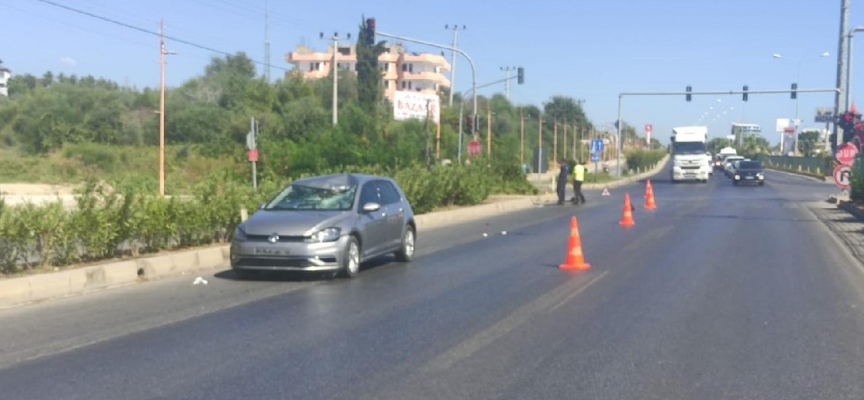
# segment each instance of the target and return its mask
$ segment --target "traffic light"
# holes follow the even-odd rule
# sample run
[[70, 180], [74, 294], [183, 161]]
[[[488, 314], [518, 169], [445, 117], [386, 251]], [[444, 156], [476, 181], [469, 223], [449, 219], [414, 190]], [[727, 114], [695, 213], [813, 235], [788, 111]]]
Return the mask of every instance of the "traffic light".
[[521, 85], [524, 83], [524, 68], [522, 67], [518, 67], [517, 72], [517, 82], [520, 86]]
[[861, 122], [861, 115], [850, 111], [846, 112], [837, 117], [836, 125], [843, 130], [843, 143], [851, 142], [855, 136], [856, 127], [860, 126]]
[[375, 42], [376, 22], [375, 18], [368, 18], [366, 21], [366, 44], [370, 46], [374, 46]]
[[743, 88], [743, 101], [746, 102], [748, 101], [748, 91], [749, 89], [747, 85], [744, 85]]
[[466, 119], [466, 128], [465, 133], [468, 135], [473, 135], [474, 127], [473, 119], [471, 116], [467, 116]]
[[690, 94], [692, 91], [692, 86], [687, 86], [686, 89], [687, 94], [686, 95], [686, 101], [689, 102], [692, 100], [692, 95]]
[[791, 88], [791, 99], [796, 99], [797, 97], [797, 90], [798, 86], [797, 83], [792, 83]]

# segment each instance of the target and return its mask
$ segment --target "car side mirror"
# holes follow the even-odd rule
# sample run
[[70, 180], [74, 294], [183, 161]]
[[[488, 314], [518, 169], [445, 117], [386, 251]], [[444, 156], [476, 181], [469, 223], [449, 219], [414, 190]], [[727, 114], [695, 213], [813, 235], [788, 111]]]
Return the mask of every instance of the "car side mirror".
[[378, 211], [380, 208], [380, 204], [375, 202], [370, 202], [363, 205], [362, 210], [364, 213], [368, 213]]
[[262, 203], [258, 204], [258, 205], [257, 209], [260, 210], [264, 209], [264, 208], [266, 205], [266, 203]]

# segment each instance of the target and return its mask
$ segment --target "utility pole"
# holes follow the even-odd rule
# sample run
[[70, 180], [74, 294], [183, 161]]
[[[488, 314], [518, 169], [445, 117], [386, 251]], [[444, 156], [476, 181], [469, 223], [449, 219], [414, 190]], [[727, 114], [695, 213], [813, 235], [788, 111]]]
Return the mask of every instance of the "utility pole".
[[[336, 126], [338, 122], [338, 49], [339, 37], [338, 33], [334, 33], [332, 37], [333, 43], [333, 53], [331, 66], [331, 70], [333, 82], [332, 87], [333, 94], [332, 95], [332, 122], [333, 126]], [[324, 34], [320, 32], [320, 38], [324, 39]], [[351, 36], [349, 32], [346, 37], [350, 40]]]
[[507, 66], [509, 67], [501, 67], [500, 69], [505, 72], [506, 79], [505, 80], [505, 97], [509, 100], [510, 100], [511, 92], [511, 85], [510, 81], [511, 81], [510, 77], [511, 71], [515, 70], [517, 68], [515, 67], [511, 67]]
[[538, 141], [537, 164], [537, 168], [536, 172], [538, 175], [538, 180], [542, 169], [542, 159], [543, 155], [542, 146], [542, 115], [540, 115], [538, 119]]
[[[847, 77], [846, 54], [848, 25], [850, 6], [850, 0], [841, 0], [841, 18], [838, 51], [836, 82], [836, 88], [844, 88]], [[834, 115], [837, 116], [842, 112], [848, 109], [848, 104], [846, 104], [843, 94], [838, 91], [835, 95]], [[836, 146], [838, 147], [842, 144], [843, 136], [838, 130], [836, 122], [833, 130], [836, 137]]]
[[[450, 83], [450, 87], [449, 100], [448, 107], [452, 107], [455, 90], [456, 64], [456, 54], [455, 50], [451, 50], [451, 64]], [[453, 32], [452, 48], [456, 49], [457, 45], [457, 34], [460, 29], [463, 30], [467, 29], [467, 26], [463, 25], [460, 27], [456, 24], [452, 25], [445, 25], [445, 29], [452, 30]], [[474, 113], [476, 116], [476, 109]]]
[[520, 112], [520, 164], [524, 164], [524, 111], [522, 107], [519, 108]]
[[562, 147], [564, 150], [564, 159], [567, 160], [568, 158], [567, 136], [567, 123], [566, 118], [563, 125], [562, 124], [563, 130], [563, 136], [562, 134], [563, 142]]
[[492, 117], [491, 108], [489, 104], [487, 102], [487, 157], [491, 159], [491, 129]]
[[265, 72], [265, 78], [268, 83], [270, 82], [270, 76], [271, 70], [270, 57], [271, 53], [270, 50], [269, 27], [269, 0], [265, 0], [265, 63], [266, 67]]
[[577, 140], [577, 124], [572, 125], [572, 142], [571, 157], [576, 160], [577, 154], [576, 156]]
[[429, 124], [431, 117], [431, 111], [429, 108], [431, 100], [427, 99], [426, 104], [427, 112], [427, 116], [425, 122], [425, 127], [424, 127], [426, 138], [426, 165], [427, 169], [430, 168], [431, 163], [430, 156], [430, 137]]
[[557, 118], [553, 118], [553, 163], [558, 164], [559, 155], [558, 154], [557, 150], [558, 150], [557, 146], [558, 138], [558, 129]]
[[160, 19], [160, 27], [159, 31], [160, 39], [160, 90], [159, 133], [159, 196], [165, 196], [165, 107], [165, 56], [171, 54], [177, 53], [166, 51], [164, 36], [164, 19]]

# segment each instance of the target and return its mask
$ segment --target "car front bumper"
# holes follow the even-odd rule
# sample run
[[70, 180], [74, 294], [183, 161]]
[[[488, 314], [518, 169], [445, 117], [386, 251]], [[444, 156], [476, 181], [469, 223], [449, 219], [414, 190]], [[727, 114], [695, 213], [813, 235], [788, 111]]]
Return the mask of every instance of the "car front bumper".
[[315, 243], [293, 242], [281, 242], [273, 244], [259, 241], [232, 241], [230, 252], [231, 269], [244, 270], [275, 271], [335, 271], [340, 269], [342, 259], [344, 255], [343, 251], [348, 241], [348, 236], [341, 236], [338, 240], [331, 242]]
[[733, 177], [737, 184], [761, 184], [765, 182], [764, 176], [761, 178], [757, 176], [743, 176], [737, 175]]
[[709, 177], [709, 169], [685, 169], [678, 167], [673, 167], [672, 174], [672, 178], [675, 180], [707, 180]]

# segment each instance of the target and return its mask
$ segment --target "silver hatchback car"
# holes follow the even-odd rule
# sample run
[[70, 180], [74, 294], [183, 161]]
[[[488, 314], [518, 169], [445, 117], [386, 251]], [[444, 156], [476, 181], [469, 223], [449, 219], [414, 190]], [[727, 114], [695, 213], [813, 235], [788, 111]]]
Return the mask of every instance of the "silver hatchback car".
[[356, 174], [338, 174], [298, 180], [287, 186], [270, 201], [261, 205], [258, 211], [236, 228], [231, 242], [230, 261], [232, 269], [240, 275], [255, 271], [308, 271], [331, 272], [333, 277], [339, 273], [347, 277], [356, 276], [363, 261], [393, 252], [399, 262], [410, 262], [415, 252], [416, 228], [412, 209], [400, 186], [391, 178]]

